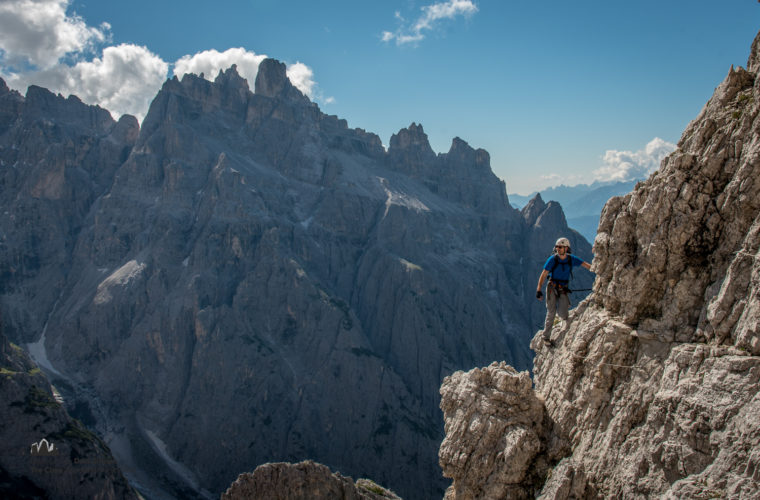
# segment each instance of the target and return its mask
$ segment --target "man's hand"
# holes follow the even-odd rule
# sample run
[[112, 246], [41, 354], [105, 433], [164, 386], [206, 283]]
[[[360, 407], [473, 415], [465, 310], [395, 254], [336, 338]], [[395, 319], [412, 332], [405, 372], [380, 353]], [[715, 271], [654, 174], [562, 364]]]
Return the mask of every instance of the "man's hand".
[[538, 300], [542, 300], [543, 296], [543, 292], [541, 290], [537, 290], [536, 293], [536, 297]]

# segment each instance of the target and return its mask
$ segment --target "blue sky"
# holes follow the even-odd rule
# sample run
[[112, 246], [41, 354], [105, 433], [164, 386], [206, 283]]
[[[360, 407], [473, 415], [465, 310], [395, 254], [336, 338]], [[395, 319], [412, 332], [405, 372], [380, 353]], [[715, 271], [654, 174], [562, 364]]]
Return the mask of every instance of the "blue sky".
[[697, 114], [733, 64], [745, 66], [750, 45], [760, 26], [760, 5], [756, 0], [562, 1], [494, 0], [303, 1], [249, 0], [186, 1], [0, 0], [0, 76], [23, 93], [31, 82], [105, 106], [116, 116], [124, 111], [141, 116], [162, 81], [180, 69], [189, 71], [226, 66], [236, 61], [252, 75], [264, 54], [287, 63], [292, 78], [328, 113], [347, 119], [349, 124], [378, 134], [386, 145], [392, 134], [414, 122], [423, 124], [435, 151], [446, 152], [455, 136], [490, 152], [493, 171], [507, 183], [507, 191], [522, 194], [562, 182], [569, 185], [619, 178], [653, 169]]

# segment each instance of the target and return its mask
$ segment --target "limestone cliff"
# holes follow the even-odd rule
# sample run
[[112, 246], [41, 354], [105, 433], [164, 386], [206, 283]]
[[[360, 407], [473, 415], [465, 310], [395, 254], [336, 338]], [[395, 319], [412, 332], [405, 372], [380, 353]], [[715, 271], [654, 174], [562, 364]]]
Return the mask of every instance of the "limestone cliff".
[[[753, 44], [748, 69], [733, 68], [696, 119], [686, 129], [676, 151], [663, 162], [660, 170], [625, 197], [612, 199], [603, 211], [595, 244], [594, 269], [597, 275], [593, 294], [571, 314], [571, 323], [554, 336], [558, 346], [552, 350], [535, 341], [534, 389], [526, 377], [502, 363], [447, 377], [441, 389], [447, 436], [438, 453], [445, 475], [455, 480], [446, 498], [478, 498], [496, 491], [494, 498], [654, 498], [758, 498], [760, 489], [760, 223], [760, 34]], [[485, 451], [472, 444], [476, 442], [490, 443]]]
[[222, 496], [222, 500], [331, 500], [335, 499], [350, 500], [401, 500], [396, 494], [367, 479], [360, 479], [355, 482], [350, 478], [331, 471], [325, 466], [309, 460], [297, 464], [285, 463], [269, 463], [258, 466], [254, 472], [241, 474]]

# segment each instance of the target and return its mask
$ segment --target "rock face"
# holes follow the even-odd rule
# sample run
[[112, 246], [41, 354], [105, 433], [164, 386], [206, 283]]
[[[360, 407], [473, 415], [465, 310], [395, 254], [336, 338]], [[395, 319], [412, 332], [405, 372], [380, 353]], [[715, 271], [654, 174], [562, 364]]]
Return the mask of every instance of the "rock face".
[[369, 480], [361, 479], [354, 483], [352, 479], [330, 471], [326, 466], [310, 461], [305, 461], [297, 464], [283, 463], [270, 463], [259, 466], [253, 473], [241, 474], [238, 478], [222, 496], [222, 500], [331, 500], [335, 499], [354, 500], [401, 500], [395, 494]]
[[[460, 371], [446, 378], [441, 388], [441, 406], [446, 424], [446, 437], [440, 447], [439, 456], [444, 475], [454, 480], [445, 498], [460, 499], [501, 498], [533, 498], [539, 488], [549, 466], [544, 456], [549, 453], [545, 446], [550, 440], [551, 427], [546, 418], [542, 403], [532, 389], [532, 382], [527, 372], [518, 373], [515, 369], [503, 362], [465, 373]], [[537, 456], [542, 458], [538, 461], [534, 460]]]
[[117, 168], [127, 157], [137, 137], [138, 123], [133, 117], [125, 116], [117, 124], [104, 109], [85, 105], [75, 97], [64, 99], [38, 87], [29, 87], [26, 98], [8, 89], [4, 82], [0, 86], [0, 203], [4, 215], [0, 219], [0, 291], [5, 329], [10, 338], [19, 342], [26, 341], [25, 336], [39, 336], [50, 312], [59, 298], [70, 267], [73, 249], [85, 218], [95, 200], [104, 194], [110, 186]]
[[[760, 121], [759, 36], [753, 44], [748, 70], [733, 68], [697, 118], [687, 127], [676, 151], [665, 160], [660, 170], [625, 197], [612, 199], [604, 209], [595, 243], [596, 255], [593, 267], [597, 274], [593, 294], [574, 311], [571, 324], [562, 329], [557, 349], [548, 349], [534, 340], [537, 351], [534, 368], [535, 388], [517, 399], [523, 401], [540, 400], [544, 404], [522, 410], [508, 401], [517, 392], [506, 383], [478, 406], [491, 407], [508, 402], [500, 411], [519, 412], [520, 422], [533, 421], [524, 433], [534, 436], [526, 461], [555, 465], [550, 470], [539, 468], [540, 481], [528, 475], [520, 479], [523, 490], [512, 497], [530, 496], [540, 485], [542, 498], [758, 498], [760, 492], [760, 292]], [[441, 390], [447, 430], [461, 428], [475, 406], [460, 395], [466, 381], [479, 378], [473, 372], [448, 377]], [[448, 435], [440, 452], [441, 464], [453, 463], [451, 449], [468, 450], [475, 439], [497, 441], [499, 436], [481, 437], [478, 432], [465, 432], [462, 436]], [[478, 476], [494, 478], [523, 447], [509, 442]], [[455, 480], [449, 498], [469, 498], [471, 474], [456, 466], [443, 470]], [[477, 427], [498, 429], [501, 418], [489, 417]], [[551, 430], [543, 439], [542, 413]], [[515, 487], [510, 477], [501, 487]], [[476, 394], [489, 385], [476, 384]]]
[[131, 116], [114, 123], [105, 111], [31, 87], [26, 97], [0, 88], [0, 203], [0, 306], [13, 342], [34, 345], [34, 352], [65, 381], [76, 415], [99, 429], [136, 483], [151, 484], [151, 496], [217, 496], [241, 473], [265, 462], [313, 459], [355, 477], [371, 477], [409, 499], [440, 496], [445, 487], [435, 459], [442, 434], [437, 390], [444, 375], [500, 357], [523, 369], [531, 362], [527, 343], [544, 315], [533, 294], [539, 271], [557, 236], [569, 236], [577, 253], [589, 259], [589, 243], [569, 230], [558, 205], [537, 206], [531, 222], [509, 206], [503, 183], [490, 171], [488, 154], [455, 138], [449, 153], [433, 154], [422, 127], [415, 124], [393, 136], [387, 152], [378, 137], [324, 114], [290, 84], [281, 63], [267, 60], [260, 65], [254, 93], [232, 67], [210, 82], [192, 75], [166, 81], [140, 128]]
[[0, 419], [3, 423], [0, 429], [0, 495], [4, 498], [94, 498], [120, 500], [138, 498], [127, 482], [106, 445], [96, 436], [70, 417], [51, 391], [49, 382], [39, 369], [18, 346], [9, 343], [0, 331]]

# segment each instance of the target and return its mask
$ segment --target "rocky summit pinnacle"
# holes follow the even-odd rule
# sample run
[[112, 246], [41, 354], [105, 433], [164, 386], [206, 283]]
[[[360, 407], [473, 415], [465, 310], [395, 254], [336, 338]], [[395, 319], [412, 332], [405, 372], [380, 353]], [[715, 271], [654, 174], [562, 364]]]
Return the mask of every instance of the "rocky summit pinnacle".
[[579, 304], [554, 340], [556, 348], [545, 347], [535, 335], [534, 388], [526, 372], [519, 373], [503, 362], [446, 377], [441, 389], [446, 435], [438, 455], [445, 475], [454, 480], [446, 499], [495, 498], [715, 498], [752, 499], [760, 497], [760, 215], [760, 33], [753, 44], [747, 70], [733, 67], [695, 120], [686, 128], [675, 152], [666, 158], [660, 169], [626, 196], [611, 199], [604, 207], [595, 244], [594, 270], [597, 274], [593, 295]]
[[447, 159], [453, 163], [460, 165], [464, 165], [470, 168], [475, 168], [490, 171], [490, 156], [487, 151], [480, 149], [474, 149], [465, 141], [458, 137], [454, 137], [449, 151], [446, 155]]
[[297, 101], [308, 103], [308, 99], [292, 84], [287, 76], [286, 69], [286, 65], [274, 59], [269, 58], [262, 61], [259, 65], [255, 83], [255, 94], [263, 96], [282, 99], [288, 101]]
[[393, 153], [399, 151], [413, 151], [422, 158], [428, 158], [435, 155], [430, 145], [427, 134], [425, 133], [422, 125], [412, 123], [408, 128], [402, 129], [396, 134], [391, 136], [389, 152]]

